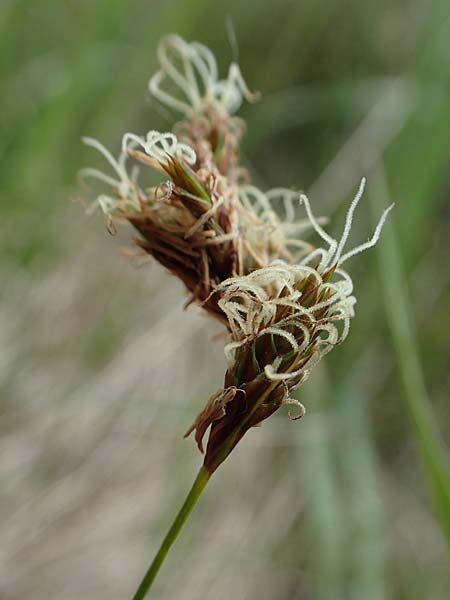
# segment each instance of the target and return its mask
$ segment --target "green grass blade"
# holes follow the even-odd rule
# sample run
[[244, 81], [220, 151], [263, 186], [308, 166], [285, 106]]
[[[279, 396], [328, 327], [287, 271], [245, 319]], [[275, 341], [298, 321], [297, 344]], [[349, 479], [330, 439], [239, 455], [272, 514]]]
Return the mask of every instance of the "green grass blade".
[[[387, 223], [377, 250], [380, 280], [387, 320], [392, 338], [399, 370], [404, 390], [404, 396], [419, 450], [423, 460], [425, 473], [428, 479], [434, 507], [443, 532], [450, 547], [450, 469], [449, 454], [437, 425], [425, 384], [416, 337], [415, 328], [408, 288], [403, 272], [394, 219], [390, 218]], [[370, 202], [374, 218], [378, 218], [381, 206], [389, 203], [389, 194], [382, 167], [371, 187]]]

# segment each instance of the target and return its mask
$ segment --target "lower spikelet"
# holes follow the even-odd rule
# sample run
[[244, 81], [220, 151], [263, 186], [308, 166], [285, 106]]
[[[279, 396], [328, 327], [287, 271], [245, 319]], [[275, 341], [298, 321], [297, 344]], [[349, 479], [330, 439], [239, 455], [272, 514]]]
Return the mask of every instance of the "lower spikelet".
[[195, 430], [197, 445], [202, 449], [202, 439], [210, 426], [210, 432], [204, 464], [211, 473], [218, 467], [250, 427], [258, 425], [284, 404], [297, 404], [300, 409], [297, 419], [305, 413], [303, 406], [289, 395], [294, 388], [304, 382], [321, 358], [344, 341], [348, 334], [356, 300], [350, 275], [341, 268], [342, 262], [376, 244], [391, 205], [383, 214], [370, 240], [344, 253], [344, 248], [350, 233], [354, 211], [362, 196], [364, 179], [348, 211], [341, 240], [336, 240], [324, 231], [313, 215], [306, 197], [301, 197], [311, 224], [325, 243], [327, 248], [315, 248], [305, 256], [299, 264], [288, 264], [281, 260], [275, 260], [269, 266], [258, 269], [244, 276], [231, 278], [219, 284], [214, 292], [219, 296], [218, 305], [227, 319], [231, 339], [224, 349], [228, 365], [223, 391], [215, 394], [196, 420], [190, 431]]

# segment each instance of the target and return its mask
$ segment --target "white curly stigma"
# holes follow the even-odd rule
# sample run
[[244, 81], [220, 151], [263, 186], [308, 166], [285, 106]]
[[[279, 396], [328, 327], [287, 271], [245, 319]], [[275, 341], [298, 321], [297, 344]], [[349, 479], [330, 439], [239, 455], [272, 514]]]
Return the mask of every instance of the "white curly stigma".
[[87, 178], [94, 178], [112, 187], [117, 192], [117, 197], [112, 197], [105, 194], [100, 195], [88, 210], [91, 213], [98, 205], [105, 214], [110, 214], [117, 208], [131, 208], [135, 210], [140, 210], [141, 206], [139, 201], [137, 189], [137, 182], [138, 170], [135, 166], [129, 175], [126, 169], [127, 152], [121, 152], [117, 160], [106, 147], [97, 140], [89, 137], [83, 137], [82, 140], [85, 144], [99, 151], [111, 166], [115, 173], [115, 177], [93, 168], [86, 168], [81, 170], [79, 175], [82, 179]]
[[132, 133], [127, 133], [123, 136], [122, 143], [122, 152], [127, 153], [131, 145], [141, 146], [148, 155], [161, 163], [166, 164], [169, 160], [171, 156], [192, 165], [196, 164], [197, 157], [195, 152], [189, 145], [179, 142], [175, 134], [168, 132], [159, 132], [155, 130], [150, 130], [144, 138]]
[[[294, 263], [314, 249], [311, 244], [299, 238], [299, 234], [311, 228], [311, 223], [309, 219], [296, 219], [294, 202], [298, 202], [298, 192], [285, 188], [275, 188], [264, 192], [252, 185], [246, 184], [239, 186], [238, 191], [240, 203], [250, 220], [252, 215], [256, 216], [262, 223], [268, 226], [270, 234], [276, 244], [277, 240], [291, 251], [291, 256]], [[320, 218], [318, 223], [323, 223], [327, 219]]]
[[[184, 114], [188, 113], [192, 110], [199, 110], [206, 104], [210, 103], [229, 114], [234, 113], [241, 105], [243, 98], [252, 101], [256, 99], [255, 95], [250, 92], [240, 72], [238, 65], [233, 62], [230, 66], [228, 76], [225, 80], [218, 80], [218, 71], [216, 59], [210, 50], [205, 46], [197, 42], [188, 43], [177, 35], [170, 35], [162, 39], [158, 47], [158, 57], [161, 68], [149, 81], [150, 92], [160, 101], [169, 107]], [[168, 89], [164, 84], [169, 83]]]
[[[229, 279], [220, 284], [217, 288], [221, 295], [218, 304], [228, 318], [232, 339], [226, 350], [226, 356], [230, 366], [234, 365], [237, 351], [246, 343], [265, 335], [280, 336], [289, 343], [292, 352], [297, 353], [299, 359], [291, 362], [292, 371], [278, 372], [282, 360], [279, 356], [272, 364], [262, 365], [268, 379], [283, 381], [305, 379], [318, 360], [347, 337], [354, 312], [355, 299], [351, 277], [340, 266], [351, 257], [375, 245], [380, 237], [381, 231], [392, 205], [383, 212], [372, 236], [368, 241], [344, 253], [344, 249], [350, 233], [355, 210], [363, 194], [365, 183], [363, 179], [347, 213], [341, 238], [337, 241], [325, 231], [313, 214], [307, 196], [301, 195], [301, 202], [305, 207], [310, 224], [326, 244], [326, 248], [314, 248], [298, 265], [289, 265], [280, 260], [275, 260], [270, 266], [256, 270], [248, 275]], [[272, 214], [271, 199], [281, 197], [285, 203], [285, 218], [292, 222], [294, 215], [289, 196], [285, 190], [276, 190], [268, 195], [251, 186], [244, 186], [240, 191], [240, 200], [244, 208], [259, 216]], [[280, 320], [280, 307], [286, 308], [282, 314], [289, 313]], [[309, 266], [318, 258], [320, 262], [316, 268]], [[332, 267], [334, 281], [329, 281]], [[311, 285], [315, 295], [311, 296]]]
[[328, 245], [328, 249], [317, 248], [301, 261], [305, 264], [309, 263], [317, 257], [321, 258], [318, 268], [321, 272], [334, 265], [340, 266], [350, 258], [374, 246], [378, 241], [384, 224], [388, 214], [395, 204], [392, 204], [383, 212], [372, 237], [366, 242], [357, 246], [351, 250], [343, 254], [344, 247], [348, 239], [353, 221], [354, 212], [362, 197], [367, 179], [363, 178], [356, 195], [351, 203], [346, 216], [344, 228], [342, 235], [339, 241], [334, 239], [324, 231], [313, 214], [307, 196], [302, 194], [299, 201], [304, 205], [309, 220], [312, 226], [317, 233]]
[[[277, 372], [281, 361], [277, 360], [272, 364], [263, 365], [267, 378], [275, 380], [287, 380], [295, 378], [311, 369], [311, 360], [324, 355], [336, 345], [344, 340], [348, 333], [356, 299], [352, 296], [353, 286], [349, 275], [339, 268], [335, 272], [339, 279], [333, 282], [324, 281], [318, 271], [307, 265], [290, 265], [278, 260], [270, 266], [256, 270], [245, 276], [231, 278], [219, 284], [216, 291], [220, 293], [219, 306], [227, 317], [232, 339], [225, 349], [225, 354], [230, 367], [234, 366], [237, 351], [248, 341], [268, 335], [282, 338], [288, 342], [293, 352], [301, 357], [311, 344], [310, 357], [300, 369], [292, 372]], [[302, 282], [311, 281], [317, 291], [317, 301], [307, 306], [302, 305]], [[280, 307], [285, 307], [289, 313], [281, 319], [277, 317]], [[315, 333], [315, 340], [311, 342], [311, 330]]]

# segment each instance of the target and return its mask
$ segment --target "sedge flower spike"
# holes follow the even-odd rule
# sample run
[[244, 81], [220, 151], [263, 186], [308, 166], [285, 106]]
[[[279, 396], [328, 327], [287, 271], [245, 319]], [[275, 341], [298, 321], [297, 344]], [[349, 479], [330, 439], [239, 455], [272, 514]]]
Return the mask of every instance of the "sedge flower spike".
[[[138, 234], [136, 243], [142, 252], [150, 255], [184, 284], [189, 294], [188, 303], [195, 302], [224, 325], [229, 336], [224, 349], [227, 365], [223, 388], [213, 394], [186, 434], [194, 433], [198, 447], [204, 454], [204, 462], [187, 498], [143, 579], [133, 600], [143, 600], [173, 542], [211, 475], [227, 457], [249, 429], [259, 425], [283, 405], [296, 405], [295, 415], [289, 412], [290, 419], [300, 419], [305, 413], [304, 405], [291, 397], [291, 392], [306, 380], [317, 363], [348, 336], [356, 302], [352, 279], [342, 266], [351, 258], [377, 244], [391, 206], [384, 211], [371, 238], [350, 250], [346, 248], [357, 207], [363, 195], [365, 184], [364, 178], [347, 212], [341, 238], [335, 239], [324, 228], [326, 221], [315, 216], [306, 195], [281, 187], [264, 192], [252, 184], [248, 173], [240, 164], [240, 143], [245, 130], [245, 123], [235, 114], [244, 100], [253, 102], [258, 96], [250, 92], [236, 63], [231, 63], [226, 79], [220, 79], [215, 56], [203, 45], [170, 34], [158, 46], [159, 71], [150, 79], [149, 90], [155, 98], [183, 118], [169, 132], [149, 131], [145, 134], [124, 133], [118, 159], [97, 140], [82, 138], [86, 144], [100, 152], [110, 169], [109, 174], [89, 167], [80, 174], [109, 188], [99, 195], [89, 211], [100, 206], [110, 232], [115, 233], [115, 222], [127, 222]], [[149, 188], [140, 184], [138, 164], [142, 170], [151, 169], [161, 177], [159, 184]], [[321, 243], [314, 245], [300, 237], [307, 228], [316, 233]], [[302, 208], [306, 214], [306, 219], [297, 219]]]
[[[184, 283], [190, 295], [188, 303], [194, 301], [224, 324], [230, 337], [224, 351], [228, 365], [223, 389], [213, 395], [188, 432], [195, 430], [195, 438], [202, 451], [205, 433], [210, 430], [204, 465], [209, 472], [214, 471], [249, 428], [259, 424], [283, 404], [297, 404], [302, 416], [303, 408], [289, 393], [304, 381], [319, 360], [347, 337], [356, 302], [351, 276], [341, 267], [352, 257], [376, 244], [391, 206], [385, 210], [371, 238], [350, 250], [346, 249], [355, 212], [364, 192], [365, 178], [349, 207], [340, 239], [335, 239], [323, 228], [324, 220], [315, 216], [306, 195], [282, 187], [264, 192], [253, 185], [239, 163], [239, 150], [244, 124], [234, 113], [244, 100], [254, 100], [236, 64], [231, 65], [226, 79], [219, 79], [217, 64], [211, 50], [196, 42], [189, 43], [172, 34], [162, 40], [158, 48], [159, 70], [150, 80], [150, 91], [159, 101], [184, 116], [171, 132], [148, 131], [144, 136], [125, 132], [117, 160], [100, 142], [84, 137], [84, 142], [101, 153], [114, 172], [110, 175], [94, 169], [85, 169], [82, 174], [96, 179], [113, 190], [97, 197], [97, 203], [105, 214], [110, 231], [114, 231], [114, 221], [128, 221], [139, 234], [137, 244]], [[137, 167], [128, 168], [130, 158], [162, 175], [161, 184], [144, 189], [139, 183]], [[314, 230], [321, 242], [317, 247], [298, 236], [306, 229]], [[306, 219], [298, 220], [298, 209], [304, 207]]]

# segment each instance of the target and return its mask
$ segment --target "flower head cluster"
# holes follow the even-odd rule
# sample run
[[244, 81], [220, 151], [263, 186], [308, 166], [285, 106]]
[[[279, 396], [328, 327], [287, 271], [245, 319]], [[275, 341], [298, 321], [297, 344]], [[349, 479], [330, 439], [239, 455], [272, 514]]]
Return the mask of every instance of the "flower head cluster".
[[[210, 429], [204, 464], [211, 473], [222, 462], [249, 428], [259, 424], [283, 404], [294, 403], [304, 412], [302, 404], [290, 398], [290, 391], [305, 380], [313, 367], [323, 356], [347, 337], [356, 302], [351, 278], [341, 267], [350, 257], [376, 244], [390, 207], [383, 213], [371, 239], [351, 250], [345, 250], [356, 208], [363, 194], [365, 179], [349, 207], [341, 239], [335, 240], [322, 228], [323, 221], [314, 216], [307, 197], [281, 187], [264, 193], [249, 182], [248, 173], [239, 165], [239, 148], [245, 124], [234, 114], [244, 99], [252, 101], [256, 98], [248, 89], [236, 64], [231, 65], [226, 79], [219, 79], [216, 61], [210, 50], [199, 43], [189, 43], [172, 34], [161, 42], [157, 53], [161, 68], [150, 80], [150, 92], [169, 108], [181, 113], [183, 118], [171, 132], [163, 133], [153, 130], [144, 135], [125, 133], [117, 160], [101, 143], [87, 137], [84, 141], [101, 152], [112, 168], [113, 175], [86, 168], [83, 174], [97, 179], [111, 188], [112, 192], [100, 195], [95, 202], [105, 214], [111, 231], [115, 221], [128, 221], [139, 234], [137, 244], [183, 282], [193, 300], [226, 325], [230, 338], [225, 348], [228, 365], [223, 389], [213, 395], [188, 432], [194, 431], [200, 450], [205, 432]], [[138, 168], [126, 166], [129, 158], [161, 174], [162, 181], [151, 189], [139, 185]], [[316, 247], [298, 237], [306, 227], [315, 230], [324, 244]], [[297, 220], [297, 209], [303, 205], [307, 219]]]

